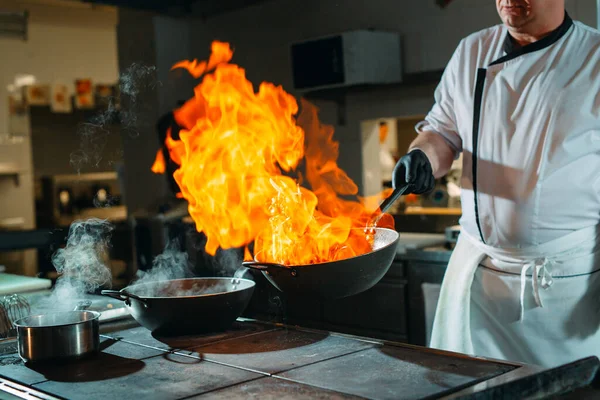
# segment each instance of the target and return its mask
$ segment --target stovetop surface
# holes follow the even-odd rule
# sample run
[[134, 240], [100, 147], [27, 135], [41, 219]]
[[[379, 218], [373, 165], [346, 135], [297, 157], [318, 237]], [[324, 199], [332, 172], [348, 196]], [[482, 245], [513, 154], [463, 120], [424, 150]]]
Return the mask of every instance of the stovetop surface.
[[0, 375], [58, 397], [73, 399], [139, 398], [152, 399], [213, 398], [233, 399], [262, 398], [348, 399], [357, 398], [382, 399], [414, 399], [435, 398], [465, 386], [509, 372], [517, 367], [513, 365], [428, 351], [410, 346], [385, 344], [378, 341], [239, 319], [229, 331], [215, 334], [174, 338], [153, 337], [146, 328], [138, 327], [101, 335], [101, 352], [95, 358], [67, 364], [39, 366], [24, 364], [15, 352], [0, 356]]

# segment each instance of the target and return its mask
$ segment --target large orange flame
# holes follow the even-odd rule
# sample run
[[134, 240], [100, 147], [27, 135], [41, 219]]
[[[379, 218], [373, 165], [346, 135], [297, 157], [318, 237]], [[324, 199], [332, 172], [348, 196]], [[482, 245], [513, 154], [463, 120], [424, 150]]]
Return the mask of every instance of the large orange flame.
[[[165, 142], [171, 158], [179, 167], [174, 174], [197, 230], [207, 235], [206, 253], [214, 254], [218, 248], [240, 248], [254, 242], [254, 256], [258, 261], [280, 263], [286, 265], [302, 265], [343, 259], [371, 251], [371, 244], [364, 230], [377, 207], [376, 203], [367, 208], [365, 201], [345, 200], [339, 196], [357, 195], [357, 186], [337, 165], [338, 143], [333, 140], [333, 127], [320, 124], [317, 109], [303, 100], [300, 115], [297, 101], [281, 87], [267, 82], [261, 83], [257, 93], [246, 78], [244, 69], [229, 63], [233, 53], [227, 43], [214, 42], [209, 62], [182, 61], [172, 68], [186, 68], [195, 78], [205, 74], [201, 82], [195, 89], [195, 96], [174, 113], [177, 123], [182, 127], [179, 140], [173, 140], [169, 132]], [[379, 222], [379, 226], [393, 227], [393, 219], [388, 215]]]

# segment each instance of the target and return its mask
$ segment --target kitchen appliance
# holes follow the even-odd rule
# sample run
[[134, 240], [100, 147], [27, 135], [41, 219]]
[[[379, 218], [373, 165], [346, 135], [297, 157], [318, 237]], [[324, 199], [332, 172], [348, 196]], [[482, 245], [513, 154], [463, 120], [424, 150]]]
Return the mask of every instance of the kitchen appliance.
[[398, 33], [369, 30], [356, 30], [294, 43], [291, 46], [291, 59], [294, 90], [311, 90], [335, 87], [344, 87], [353, 85], [398, 83], [402, 81], [401, 37]]
[[[17, 294], [14, 294], [9, 296], [5, 296], [0, 302], [0, 307], [3, 311], [2, 320], [0, 331], [0, 337], [14, 336], [16, 334], [13, 322], [30, 315], [30, 304], [24, 297]], [[9, 318], [4, 321], [4, 314]]]
[[69, 226], [73, 221], [93, 217], [108, 219], [114, 222], [125, 221], [127, 214], [126, 206], [123, 204], [117, 172], [96, 172], [90, 173], [43, 176], [39, 179], [40, 183], [40, 196], [37, 202], [37, 225], [41, 228], [53, 228], [57, 226]]
[[373, 228], [374, 234], [373, 251], [356, 257], [336, 261], [306, 265], [286, 266], [278, 264], [255, 261], [247, 261], [242, 263], [244, 267], [260, 270], [269, 282], [280, 291], [288, 294], [304, 296], [315, 296], [321, 299], [337, 299], [357, 294], [366, 291], [380, 281], [389, 269], [395, 257], [400, 234], [393, 230], [385, 228]]
[[190, 278], [135, 284], [118, 291], [110, 290], [102, 290], [102, 294], [123, 301], [136, 321], [156, 335], [166, 336], [185, 335], [196, 333], [220, 331], [228, 328], [242, 313], [246, 308], [253, 294], [255, 283], [249, 279], [229, 278]]
[[461, 229], [460, 225], [455, 225], [446, 228], [445, 231], [446, 242], [450, 244], [455, 244], [457, 241], [460, 234]]
[[52, 286], [52, 281], [48, 279], [4, 273], [0, 273], [0, 295], [6, 295], [38, 291], [48, 289]]
[[92, 302], [82, 302], [72, 311], [55, 312], [29, 316], [15, 321], [14, 325], [17, 329], [17, 336], [19, 355], [24, 362], [40, 362], [60, 360], [74, 360], [95, 354], [99, 349], [99, 312], [85, 310]]

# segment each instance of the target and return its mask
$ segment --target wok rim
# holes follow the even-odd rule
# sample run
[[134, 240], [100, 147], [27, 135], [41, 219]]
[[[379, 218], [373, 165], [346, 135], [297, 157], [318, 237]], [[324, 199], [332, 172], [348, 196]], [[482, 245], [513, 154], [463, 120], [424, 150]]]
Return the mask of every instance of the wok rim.
[[[397, 230], [388, 228], [377, 227], [373, 229], [375, 229], [378, 231], [388, 231], [396, 233], [396, 238], [388, 244], [377, 249], [360, 255], [347, 258], [339, 260], [323, 262], [319, 263], [307, 264], [301, 264], [287, 265], [281, 264], [282, 267], [289, 268], [302, 268], [316, 266], [325, 266], [333, 264], [337, 264], [341, 262], [344, 262], [367, 256], [372, 254], [377, 253], [397, 243], [400, 237], [400, 234]], [[255, 260], [253, 261], [260, 265], [261, 261]], [[272, 263], [263, 262], [267, 265]], [[362, 228], [354, 228], [357, 229], [364, 229]]]
[[[149, 299], [157, 300], [164, 299], [190, 299], [205, 298], [205, 297], [222, 295], [232, 293], [240, 292], [252, 289], [256, 286], [256, 283], [252, 280], [244, 278], [222, 277], [199, 277], [195, 278], [182, 278], [151, 282], [131, 285], [124, 288], [118, 291], [127, 294], [134, 295], [144, 300]], [[171, 282], [195, 280], [197, 281], [202, 280], [225, 280], [229, 281], [237, 278], [240, 281], [251, 282], [250, 286], [246, 288], [222, 292], [195, 295], [166, 297], [162, 296], [142, 296], [135, 293], [127, 292], [126, 289], [138, 286], [146, 285], [163, 282]]]
[[[74, 326], [87, 323], [97, 321], [101, 317], [101, 313], [96, 311], [88, 310], [79, 310], [75, 311], [71, 310], [72, 311], [60, 311], [48, 313], [43, 313], [31, 315], [24, 317], [12, 323], [17, 328], [36, 329], [53, 328]], [[90, 319], [86, 320], [72, 323], [56, 324], [48, 325], [50, 324], [34, 326], [25, 324], [23, 324], [22, 321], [32, 318], [43, 316], [54, 315], [69, 313], [89, 313], [94, 316]]]

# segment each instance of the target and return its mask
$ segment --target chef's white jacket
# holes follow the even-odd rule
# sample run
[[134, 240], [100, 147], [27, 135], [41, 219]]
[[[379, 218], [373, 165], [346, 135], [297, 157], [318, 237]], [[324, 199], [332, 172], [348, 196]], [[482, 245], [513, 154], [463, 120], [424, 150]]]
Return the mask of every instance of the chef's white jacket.
[[489, 246], [508, 248], [542, 244], [576, 230], [599, 223], [600, 214], [600, 33], [579, 22], [572, 21], [566, 13], [564, 23], [550, 35], [532, 44], [512, 50], [505, 25], [499, 25], [473, 34], [462, 40], [449, 62], [435, 94], [435, 104], [423, 122], [417, 125], [417, 131], [427, 130], [436, 132], [443, 136], [457, 153], [462, 151], [464, 157], [461, 198], [463, 214], [460, 223], [463, 229]]
[[600, 291], [600, 234], [597, 228], [600, 213], [600, 33], [572, 20], [566, 14], [563, 24], [544, 39], [517, 49], [513, 46], [506, 28], [500, 25], [476, 33], [461, 41], [446, 69], [435, 95], [436, 104], [416, 130], [429, 130], [441, 134], [458, 154], [463, 153], [461, 233], [445, 273], [431, 336], [431, 346], [442, 349], [551, 367], [592, 355], [600, 356], [600, 310], [597, 305]]

